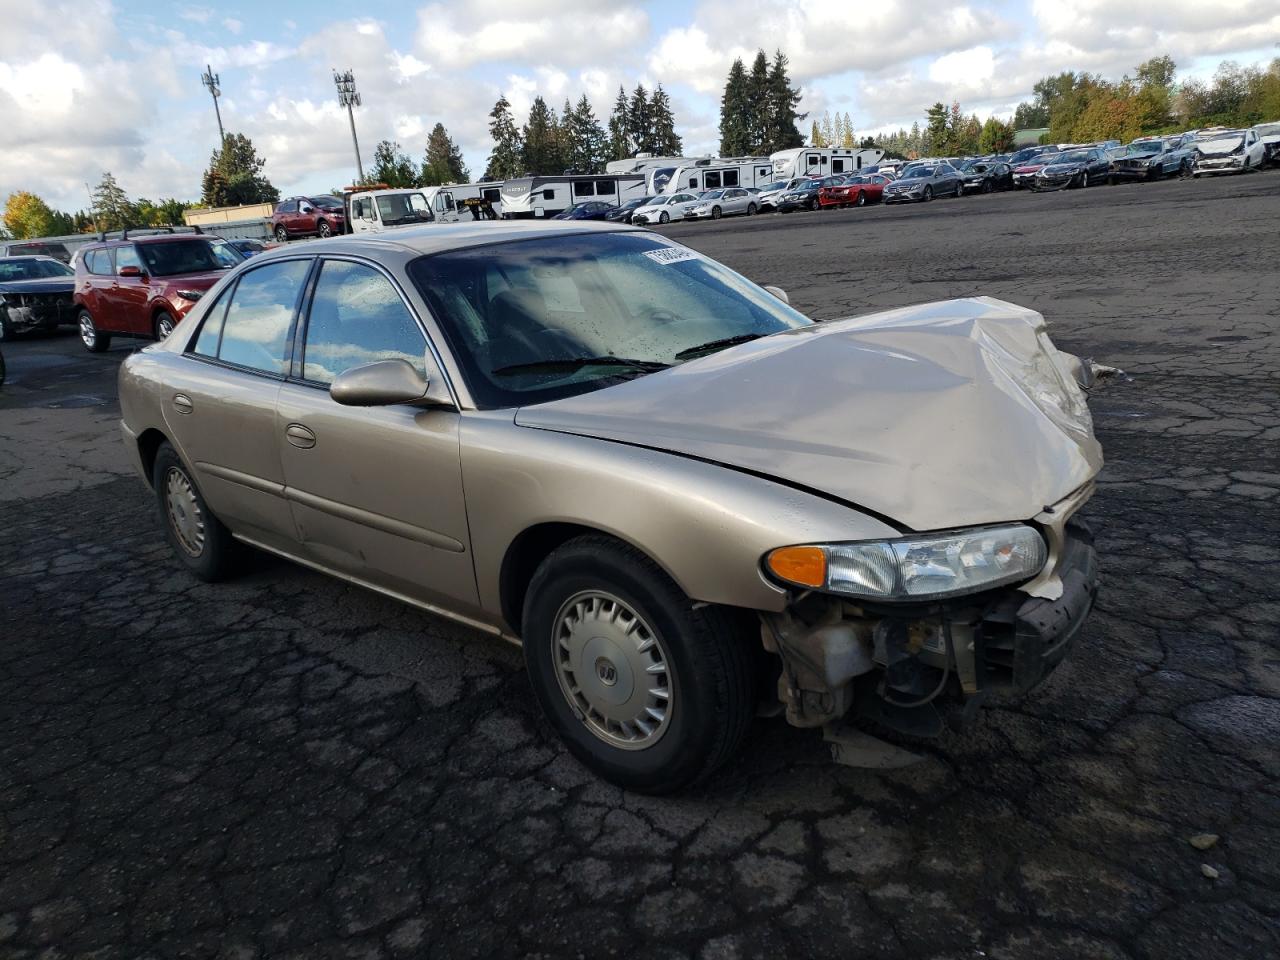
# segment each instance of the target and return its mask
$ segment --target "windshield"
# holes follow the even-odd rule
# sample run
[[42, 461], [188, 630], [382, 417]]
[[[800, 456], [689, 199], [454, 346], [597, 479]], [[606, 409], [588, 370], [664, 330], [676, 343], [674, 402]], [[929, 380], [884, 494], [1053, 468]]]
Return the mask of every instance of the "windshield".
[[154, 276], [167, 276], [220, 270], [226, 268], [217, 256], [211, 243], [204, 239], [185, 240], [138, 244], [138, 249], [147, 267], [147, 272]]
[[1223, 130], [1219, 131], [1203, 132], [1196, 137], [1196, 141], [1201, 142], [1232, 139], [1243, 137], [1245, 131], [1239, 130]]
[[907, 179], [914, 178], [927, 178], [933, 176], [935, 168], [931, 167], [915, 167], [905, 173], [903, 177]]
[[769, 183], [759, 188], [761, 192], [767, 192], [785, 189], [788, 185], [788, 181], [779, 181], [775, 182]]
[[327, 209], [334, 210], [343, 210], [343, 204], [340, 199], [330, 196], [322, 196], [313, 198], [314, 205]]
[[709, 201], [723, 198], [724, 192], [721, 190], [705, 191], [701, 196], [700, 199], [704, 201]]
[[1133, 156], [1142, 156], [1155, 154], [1160, 152], [1162, 145], [1160, 141], [1149, 141], [1140, 143], [1133, 143], [1129, 145], [1126, 151], [1126, 155]]
[[[690, 250], [641, 232], [559, 236], [480, 246], [422, 257], [409, 265], [410, 274], [438, 320], [477, 404], [485, 409], [525, 405], [599, 389], [662, 366], [683, 362], [682, 352], [731, 337], [770, 334], [810, 324], [807, 318], [730, 270]], [[596, 363], [579, 362], [586, 358], [604, 359]]]
[[384, 224], [416, 223], [433, 220], [429, 203], [422, 193], [380, 195], [375, 198], [380, 218]]
[[1059, 164], [1083, 163], [1088, 161], [1089, 157], [1088, 151], [1072, 151], [1050, 158], [1052, 163]]
[[651, 197], [642, 197], [629, 200], [622, 205], [621, 209], [633, 209], [651, 203], [654, 199]]
[[15, 259], [0, 260], [0, 282], [74, 276], [74, 270], [53, 259], [17, 258]]
[[842, 182], [847, 185], [871, 184], [876, 182], [873, 177], [865, 175], [860, 175], [847, 178]]

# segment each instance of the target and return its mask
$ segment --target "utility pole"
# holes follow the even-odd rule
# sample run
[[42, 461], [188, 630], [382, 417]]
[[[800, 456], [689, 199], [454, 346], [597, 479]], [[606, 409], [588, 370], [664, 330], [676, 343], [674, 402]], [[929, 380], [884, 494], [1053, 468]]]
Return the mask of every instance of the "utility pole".
[[213, 73], [209, 64], [201, 79], [203, 84], [209, 91], [213, 99], [220, 134], [219, 149], [225, 144], [225, 134], [223, 128], [218, 100], [221, 94], [220, 87], [220, 79], [218, 75]]
[[340, 75], [335, 69], [333, 74], [340, 104], [347, 108], [349, 119], [359, 178], [357, 183], [363, 183], [364, 177], [354, 121], [353, 107], [362, 104], [360, 95], [356, 89], [353, 73], [349, 70]]

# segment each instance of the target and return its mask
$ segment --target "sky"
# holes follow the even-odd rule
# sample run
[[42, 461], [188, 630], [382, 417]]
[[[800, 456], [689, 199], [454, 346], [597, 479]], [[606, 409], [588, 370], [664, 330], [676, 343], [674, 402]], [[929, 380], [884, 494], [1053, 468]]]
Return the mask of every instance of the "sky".
[[808, 113], [849, 112], [858, 135], [912, 124], [934, 101], [959, 101], [967, 112], [1008, 117], [1040, 77], [1063, 70], [1090, 70], [1116, 80], [1151, 55], [1172, 54], [1182, 76], [1211, 76], [1221, 59], [1261, 64], [1280, 54], [1280, 0], [873, 0], [685, 0], [468, 0], [464, 3], [314, 2], [201, 3], [93, 0], [0, 0], [0, 202], [16, 189], [31, 190], [60, 210], [88, 208], [87, 189], [109, 169], [131, 197], [199, 199], [200, 178], [219, 139], [213, 105], [200, 79], [207, 63], [220, 76], [224, 127], [248, 135], [267, 161], [266, 174], [284, 195], [318, 192], [353, 181], [355, 164], [347, 118], [336, 98], [332, 70], [353, 70], [364, 104], [355, 111], [362, 155], [367, 166], [377, 140], [392, 139], [420, 161], [430, 127], [441, 121], [459, 144], [474, 177], [482, 174], [489, 152], [488, 113], [501, 92], [511, 100], [519, 122], [538, 93], [556, 107], [586, 92], [603, 122], [619, 87], [662, 83], [670, 95], [687, 155], [716, 152], [719, 95], [734, 56], [750, 61], [758, 47], [785, 51]]

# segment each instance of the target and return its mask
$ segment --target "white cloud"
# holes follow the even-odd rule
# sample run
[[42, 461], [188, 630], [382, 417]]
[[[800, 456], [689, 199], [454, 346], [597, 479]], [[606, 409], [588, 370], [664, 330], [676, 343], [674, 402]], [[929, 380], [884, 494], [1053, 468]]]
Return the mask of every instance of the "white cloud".
[[234, 18], [227, 18], [222, 21], [223, 27], [231, 33], [236, 35], [240, 34], [243, 28], [243, 22]]
[[989, 80], [995, 73], [995, 55], [990, 47], [981, 46], [946, 54], [933, 61], [928, 68], [928, 77], [935, 82], [960, 87], [972, 87]]

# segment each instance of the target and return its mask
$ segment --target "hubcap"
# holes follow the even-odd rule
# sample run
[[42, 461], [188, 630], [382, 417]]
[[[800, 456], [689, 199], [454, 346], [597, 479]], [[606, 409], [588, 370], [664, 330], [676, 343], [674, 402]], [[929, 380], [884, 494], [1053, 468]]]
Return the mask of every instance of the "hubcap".
[[86, 315], [82, 314], [79, 321], [79, 329], [82, 340], [86, 346], [90, 347], [94, 346], [96, 339], [96, 331], [91, 319]]
[[585, 591], [568, 599], [557, 614], [552, 655], [560, 687], [575, 714], [593, 734], [613, 747], [631, 750], [650, 748], [663, 736], [670, 723], [673, 695], [665, 650], [655, 633], [627, 604], [607, 592]]
[[184, 472], [172, 466], [167, 472], [165, 483], [166, 506], [170, 524], [182, 548], [192, 557], [198, 557], [202, 554], [205, 538], [205, 526], [202, 513], [192, 485]]
[[172, 332], [174, 328], [174, 323], [171, 317], [167, 316], [162, 316], [158, 323], [158, 332], [160, 340], [166, 339]]

